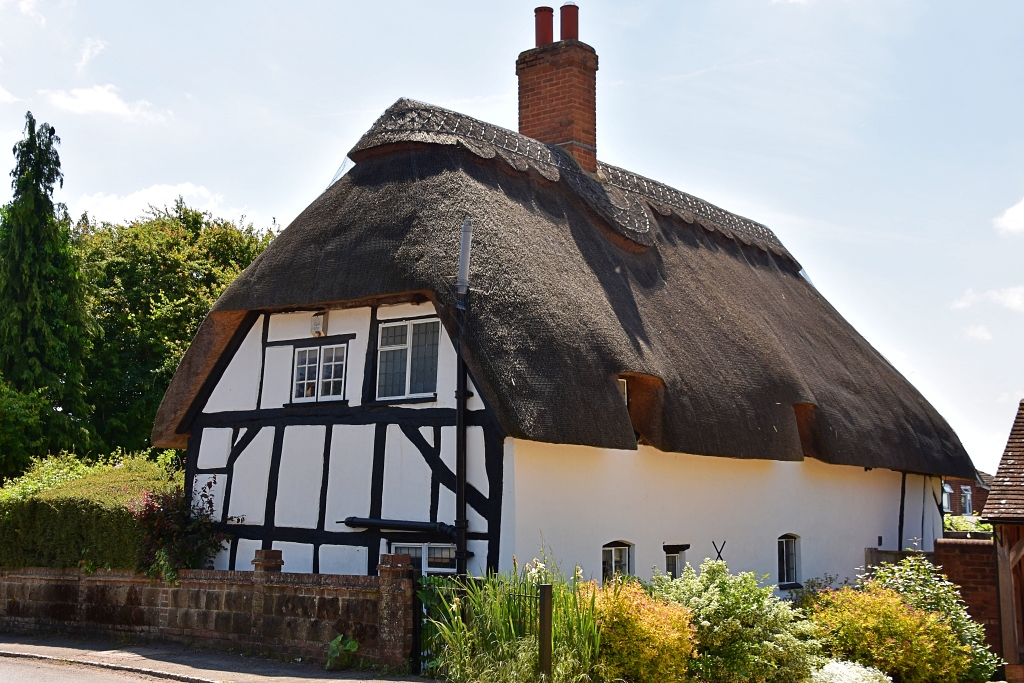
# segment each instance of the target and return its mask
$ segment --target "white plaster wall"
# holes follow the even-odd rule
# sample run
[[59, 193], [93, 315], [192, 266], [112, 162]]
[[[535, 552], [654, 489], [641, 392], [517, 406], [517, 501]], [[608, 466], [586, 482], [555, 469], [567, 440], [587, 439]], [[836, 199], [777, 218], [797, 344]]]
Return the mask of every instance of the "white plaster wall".
[[313, 545], [290, 542], [278, 541], [274, 541], [272, 545], [273, 550], [282, 550], [282, 557], [284, 564], [281, 569], [282, 572], [299, 573], [312, 573], [313, 565]]
[[246, 539], [239, 539], [237, 545], [235, 567], [235, 571], [253, 571], [254, 569], [252, 562], [255, 557], [255, 552], [262, 547], [262, 542], [258, 540]]
[[260, 403], [260, 409], [279, 408], [290, 401], [291, 382], [294, 346], [288, 346], [266, 347], [265, 354], [264, 378]]
[[257, 406], [262, 356], [262, 338], [263, 318], [261, 314], [257, 319], [228, 365], [206, 404], [204, 412], [210, 413], [228, 411], [254, 410]]
[[268, 336], [268, 342], [304, 339], [312, 337], [311, 327], [313, 311], [302, 311], [300, 312], [275, 314], [271, 315]]
[[474, 554], [469, 559], [467, 566], [467, 571], [470, 575], [479, 576], [483, 576], [487, 574], [487, 562], [488, 542], [481, 540], [469, 540], [467, 543], [467, 550]]
[[[652, 566], [664, 567], [663, 543], [689, 543], [688, 560], [695, 564], [717, 555], [711, 543], [727, 542], [722, 555], [733, 571], [753, 571], [777, 580], [777, 537], [788, 532], [800, 536], [801, 580], [829, 573], [853, 578], [864, 561], [864, 547], [876, 546], [878, 535], [884, 536], [884, 548], [895, 549], [900, 499], [900, 473], [887, 470], [829, 465], [809, 458], [802, 462], [760, 461], [666, 453], [642, 445], [636, 452], [542, 443], [513, 440], [512, 468], [506, 470], [506, 506], [514, 504], [515, 545], [501, 547], [501, 566], [507, 567], [514, 551], [522, 562], [536, 556], [542, 537], [568, 572], [578, 563], [589, 577], [600, 578], [602, 544], [622, 539], [634, 544], [634, 568], [639, 577], [650, 578]], [[922, 477], [908, 476], [907, 520], [916, 512], [919, 529]], [[914, 509], [910, 492], [915, 484], [918, 503]]]
[[508, 437], [503, 444], [503, 467], [502, 490], [501, 523], [499, 538], [499, 572], [512, 571], [513, 567], [512, 556], [515, 551], [516, 509], [515, 484], [515, 462], [514, 457], [515, 441]]
[[230, 555], [230, 543], [224, 543], [215, 558], [213, 564], [213, 568], [217, 570], [225, 570], [229, 569]]
[[[369, 517], [375, 425], [337, 425], [333, 427], [328, 478], [328, 487], [326, 503], [325, 529], [333, 531], [350, 531], [343, 521], [346, 517]], [[363, 569], [365, 574], [365, 555]]]
[[320, 557], [319, 568], [321, 574], [358, 575], [366, 575], [367, 569], [367, 548], [358, 546], [321, 545], [320, 550]]
[[244, 517], [243, 524], [260, 525], [264, 522], [269, 473], [275, 431], [274, 427], [263, 427], [237, 459], [233, 471], [232, 492], [228, 513], [230, 517]]
[[[487, 498], [489, 490], [485, 459], [485, 445], [483, 427], [467, 426], [467, 481]], [[456, 472], [456, 428], [452, 426], [441, 427], [441, 437], [442, 441], [441, 456], [442, 460], [452, 472]], [[455, 515], [455, 494], [442, 486], [440, 490], [438, 513], [438, 520], [453, 524]], [[487, 523], [485, 518], [471, 506], [467, 505], [467, 519], [469, 523], [468, 531], [487, 532]], [[450, 508], [450, 513], [442, 517], [442, 510], [447, 514]]]
[[317, 528], [326, 429], [325, 425], [299, 425], [285, 427], [281, 455], [281, 462], [275, 511], [275, 526], [283, 527]]
[[[382, 518], [415, 521], [429, 521], [431, 472], [420, 452], [405, 436], [398, 425], [389, 425], [387, 429], [382, 505]], [[422, 428], [421, 432], [429, 444], [433, 442], [432, 429]]]
[[430, 301], [419, 304], [407, 303], [388, 305], [378, 307], [377, 316], [378, 320], [392, 320], [396, 319], [436, 315], [436, 309]]
[[[904, 515], [904, 535], [902, 549], [915, 548], [927, 551], [934, 551], [934, 541], [937, 537], [941, 538], [942, 522], [936, 502], [936, 497], [941, 503], [941, 482], [939, 478], [908, 474], [906, 485], [906, 501]], [[890, 545], [887, 540], [886, 547]]]
[[198, 469], [218, 468], [226, 466], [232, 445], [231, 440], [233, 429], [229, 428], [208, 428], [203, 430], [200, 442], [200, 449], [197, 463]]
[[371, 309], [367, 307], [360, 308], [331, 310], [328, 315], [328, 335], [355, 334], [355, 338], [348, 342], [348, 356], [346, 366], [345, 397], [351, 406], [361, 405], [362, 389], [369, 335]]
[[195, 476], [193, 483], [193, 506], [200, 505], [202, 501], [201, 491], [208, 484], [212, 484], [207, 493], [213, 497], [214, 508], [212, 516], [215, 521], [222, 521], [224, 492], [226, 483], [228, 476], [224, 474], [204, 474], [200, 473]]

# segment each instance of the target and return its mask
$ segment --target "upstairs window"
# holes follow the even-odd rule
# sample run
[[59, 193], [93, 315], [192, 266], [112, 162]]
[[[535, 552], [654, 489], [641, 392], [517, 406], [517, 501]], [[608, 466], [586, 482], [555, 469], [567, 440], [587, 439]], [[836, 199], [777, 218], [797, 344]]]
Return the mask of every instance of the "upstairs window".
[[320, 400], [339, 400], [344, 398], [347, 351], [347, 344], [317, 347], [300, 347], [295, 350], [294, 375], [292, 402], [310, 402]]
[[952, 486], [947, 483], [942, 483], [942, 509], [944, 513], [952, 513], [952, 500], [953, 490]]
[[381, 324], [379, 336], [377, 399], [436, 395], [440, 325], [438, 320]]
[[798, 584], [798, 569], [797, 544], [798, 538], [794, 535], [790, 534], [786, 534], [778, 538], [778, 582], [780, 588], [795, 587], [794, 584]]
[[971, 486], [961, 486], [961, 503], [962, 515], [967, 516], [973, 515], [973, 494]]

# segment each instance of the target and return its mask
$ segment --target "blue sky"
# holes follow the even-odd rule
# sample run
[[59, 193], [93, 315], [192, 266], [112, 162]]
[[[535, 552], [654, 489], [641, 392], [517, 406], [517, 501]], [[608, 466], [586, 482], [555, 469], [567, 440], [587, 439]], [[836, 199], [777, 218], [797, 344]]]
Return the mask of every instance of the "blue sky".
[[[672, 185], [771, 226], [835, 307], [922, 391], [956, 429], [978, 467], [994, 472], [1024, 387], [1024, 10], [1018, 0], [967, 3], [937, 0], [722, 0], [671, 2], [580, 1], [580, 37], [598, 51], [598, 157]], [[182, 195], [194, 205], [263, 226], [286, 224], [326, 187], [349, 149], [385, 108], [402, 95], [448, 107], [512, 129], [516, 126], [515, 56], [533, 45], [532, 2], [248, 2], [102, 3], [0, 0], [0, 149], [18, 140], [27, 108], [57, 128], [66, 180], [60, 195], [75, 216], [85, 210], [99, 219], [123, 220]]]

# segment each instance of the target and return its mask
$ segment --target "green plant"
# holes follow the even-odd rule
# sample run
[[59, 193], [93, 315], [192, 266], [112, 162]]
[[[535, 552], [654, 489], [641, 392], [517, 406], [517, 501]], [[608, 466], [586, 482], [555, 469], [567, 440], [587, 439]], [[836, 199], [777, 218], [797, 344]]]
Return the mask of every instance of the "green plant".
[[893, 683], [891, 678], [875, 668], [864, 666], [855, 662], [834, 659], [828, 661], [825, 665], [813, 672], [811, 676], [807, 679], [807, 683]]
[[869, 582], [861, 590], [848, 587], [819, 594], [812, 608], [814, 620], [830, 655], [853, 661], [884, 671], [903, 683], [956, 683], [963, 680], [970, 667], [970, 647], [961, 643], [959, 638], [937, 613], [911, 607], [897, 591]]
[[992, 524], [983, 522], [975, 517], [968, 517], [946, 514], [943, 518], [943, 529], [947, 531], [970, 532], [992, 532], [993, 528]]
[[820, 645], [814, 637], [814, 628], [796, 608], [774, 596], [773, 585], [760, 585], [753, 573], [730, 574], [724, 561], [704, 560], [699, 575], [688, 564], [679, 578], [673, 579], [656, 572], [649, 589], [654, 595], [682, 604], [692, 612], [695, 627], [696, 657], [691, 660], [690, 671], [698, 679], [707, 683], [796, 683], [806, 678], [817, 664]]
[[986, 644], [983, 626], [971, 618], [957, 587], [923, 556], [909, 556], [897, 564], [886, 564], [874, 569], [867, 583], [897, 591], [909, 605], [917, 609], [937, 614], [943, 623], [949, 626], [962, 644], [968, 648], [969, 668], [959, 680], [963, 683], [985, 683], [1001, 663], [1000, 659]]
[[328, 652], [328, 659], [325, 668], [328, 670], [340, 670], [350, 668], [355, 665], [359, 644], [354, 638], [341, 634], [330, 642]]
[[425, 670], [452, 683], [514, 683], [539, 680], [537, 628], [537, 583], [553, 584], [553, 661], [552, 682], [580, 683], [601, 680], [598, 656], [600, 637], [595, 611], [595, 586], [581, 580], [579, 571], [567, 580], [549, 558], [545, 557], [519, 569], [517, 564], [511, 572], [461, 580], [430, 577], [423, 579], [419, 593], [427, 613], [423, 635], [425, 645], [431, 656]]
[[682, 605], [652, 596], [638, 581], [617, 579], [609, 582], [597, 592], [597, 613], [601, 630], [600, 658], [608, 678], [615, 680], [621, 679], [634, 683], [655, 683], [684, 679], [687, 675], [694, 646], [690, 611]]

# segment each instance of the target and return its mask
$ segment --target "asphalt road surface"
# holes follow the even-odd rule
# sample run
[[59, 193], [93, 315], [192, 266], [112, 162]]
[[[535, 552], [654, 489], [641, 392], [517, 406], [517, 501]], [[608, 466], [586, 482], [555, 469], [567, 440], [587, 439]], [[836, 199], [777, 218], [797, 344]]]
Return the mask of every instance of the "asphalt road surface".
[[0, 657], [0, 681], [7, 683], [153, 683], [167, 683], [166, 679], [152, 677], [133, 673], [107, 670], [92, 667], [49, 661]]

